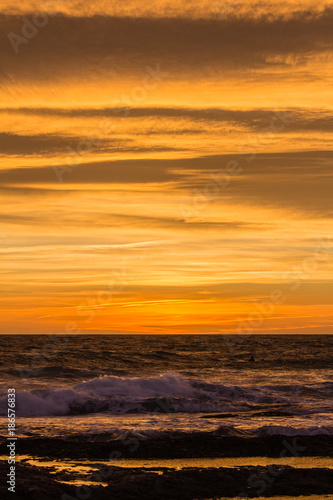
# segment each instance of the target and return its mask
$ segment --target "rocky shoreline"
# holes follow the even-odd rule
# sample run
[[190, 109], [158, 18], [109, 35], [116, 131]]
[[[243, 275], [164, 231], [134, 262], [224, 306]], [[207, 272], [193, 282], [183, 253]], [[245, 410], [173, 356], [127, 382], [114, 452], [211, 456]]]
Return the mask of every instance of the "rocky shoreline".
[[[41, 439], [29, 438], [18, 440], [17, 453], [22, 456], [43, 457], [51, 462], [51, 466], [37, 466], [22, 462], [16, 464], [16, 500], [73, 500], [82, 498], [96, 500], [136, 500], [141, 497], [147, 500], [170, 500], [174, 499], [197, 500], [226, 497], [254, 498], [260, 496], [290, 495], [288, 496], [333, 494], [333, 470], [324, 468], [295, 468], [283, 465], [226, 467], [186, 467], [187, 458], [242, 457], [278, 457], [290, 457], [290, 466], [294, 457], [333, 457], [333, 436], [322, 435], [293, 437], [280, 435], [259, 437], [222, 436], [215, 432], [165, 434], [150, 438], [138, 435], [127, 435], [121, 439], [113, 435], [79, 436], [66, 440], [45, 438]], [[183, 458], [186, 466], [179, 470], [167, 467], [139, 468], [122, 467], [121, 458], [136, 459], [170, 459]], [[53, 459], [85, 460], [96, 470], [89, 475], [77, 471], [59, 470], [52, 466]], [[3, 460], [0, 464], [0, 477], [5, 478], [8, 471], [8, 462]], [[1, 481], [0, 498], [10, 498], [5, 481]], [[1, 439], [0, 455], [7, 456], [6, 441]], [[106, 466], [110, 459], [119, 461], [119, 466]], [[96, 465], [93, 460], [105, 461]]]
[[[116, 467], [106, 469], [97, 473], [103, 476], [108, 486], [94, 485], [92, 477], [89, 485], [79, 486], [72, 485], [65, 482], [74, 479], [70, 473], [64, 472], [53, 474], [46, 470], [29, 465], [21, 465], [17, 464], [17, 487], [15, 493], [15, 500], [72, 500], [82, 498], [96, 500], [131, 500], [142, 498], [149, 500], [170, 500], [174, 499], [193, 500], [202, 500], [212, 498], [240, 496], [244, 498], [254, 498], [258, 496], [264, 496], [269, 497], [279, 495], [297, 496], [301, 494], [328, 494], [333, 493], [333, 470], [327, 469], [294, 469], [290, 467], [273, 466], [267, 467], [218, 468], [210, 469], [187, 468], [180, 470], [167, 469], [151, 471]], [[3, 480], [0, 487], [0, 498], [8, 498], [9, 494]], [[0, 465], [1, 478], [6, 476], [7, 464], [3, 461]]]
[[[153, 438], [138, 434], [128, 434], [121, 438], [111, 435], [100, 435], [86, 437], [76, 436], [67, 439], [45, 438], [20, 438], [18, 452], [22, 455], [27, 455], [55, 458], [92, 459], [108, 459], [112, 453], [114, 458], [187, 458], [240, 457], [263, 456], [271, 457], [316, 456], [333, 457], [333, 436], [327, 435], [310, 435], [293, 436], [277, 435], [262, 437], [246, 437], [221, 435], [217, 432], [196, 432], [191, 433], [181, 432], [177, 433], [166, 433]], [[0, 455], [6, 455], [7, 451], [5, 438], [0, 440]]]

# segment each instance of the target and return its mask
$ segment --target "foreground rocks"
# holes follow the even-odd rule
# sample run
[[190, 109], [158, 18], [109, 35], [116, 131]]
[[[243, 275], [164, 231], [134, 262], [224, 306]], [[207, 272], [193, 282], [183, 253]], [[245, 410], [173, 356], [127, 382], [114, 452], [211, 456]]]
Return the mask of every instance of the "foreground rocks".
[[[20, 500], [137, 500], [143, 498], [147, 500], [200, 500], [224, 497], [237, 497], [252, 498], [263, 496], [288, 495], [286, 496], [333, 494], [333, 469], [298, 469], [282, 466], [223, 468], [187, 468], [180, 470], [164, 468], [147, 469], [112, 467], [102, 464], [91, 466], [100, 470], [90, 473], [65, 470], [60, 471], [52, 467], [44, 468], [21, 463], [16, 463], [16, 488], [15, 495], [7, 490], [6, 476], [9, 471], [8, 463], [4, 460], [0, 465], [0, 498]], [[47, 458], [51, 463], [53, 459], [87, 460], [91, 465], [97, 460], [105, 461], [126, 458], [151, 458], [159, 459], [213, 457], [246, 457], [257, 456], [278, 457], [291, 457], [300, 456], [333, 456], [333, 436], [324, 435], [291, 437], [283, 436], [252, 437], [238, 436], [225, 436], [218, 432], [167, 434], [153, 438], [137, 435], [128, 435], [120, 439], [112, 435], [102, 435], [86, 438], [79, 436], [70, 440], [21, 438], [17, 443], [17, 454]], [[7, 455], [6, 440], [0, 442], [0, 455]]]
[[[132, 436], [126, 435], [122, 440], [113, 436], [97, 436], [84, 439], [82, 436], [68, 440], [46, 438], [38, 439], [28, 438], [19, 440], [19, 447], [18, 452], [22, 455], [29, 455], [54, 458], [93, 459], [108, 459], [110, 455], [114, 458], [168, 458], [235, 457], [265, 456], [269, 457], [290, 456], [333, 456], [333, 436], [323, 435], [290, 437], [277, 435], [264, 437], [230, 437], [211, 432], [199, 432], [195, 433], [176, 433], [168, 434], [154, 438], [148, 438], [140, 435]], [[7, 451], [5, 439], [0, 444], [0, 455], [5, 455]]]
[[[296, 496], [302, 494], [328, 494], [333, 493], [333, 471], [326, 469], [296, 469], [280, 466], [207, 469], [201, 469], [189, 468], [181, 470], [163, 469], [155, 472], [135, 469], [123, 469], [116, 467], [103, 473], [109, 475], [108, 486], [91, 485], [78, 487], [73, 485], [69, 485], [62, 482], [72, 479], [69, 473], [60, 473], [53, 475], [49, 472], [29, 465], [16, 465], [17, 483], [15, 496], [7, 491], [6, 481], [1, 481], [0, 492], [0, 498], [4, 499], [11, 498], [18, 500], [70, 500], [78, 499], [107, 500], [113, 499], [124, 500], [135, 500], [143, 498], [147, 500], [171, 500], [175, 499], [192, 500], [196, 499], [201, 500], [216, 497], [234, 497], [238, 495], [247, 497], [283, 495]], [[0, 467], [0, 473], [2, 478], [6, 477], [8, 463], [1, 462]]]

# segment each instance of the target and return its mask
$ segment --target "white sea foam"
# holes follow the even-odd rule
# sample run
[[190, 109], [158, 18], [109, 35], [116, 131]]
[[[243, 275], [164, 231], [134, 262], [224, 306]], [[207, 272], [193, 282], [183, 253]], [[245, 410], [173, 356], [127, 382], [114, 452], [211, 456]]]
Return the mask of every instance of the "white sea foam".
[[[225, 385], [220, 383], [186, 378], [176, 373], [166, 373], [158, 377], [140, 378], [106, 376], [95, 378], [67, 387], [63, 386], [39, 390], [24, 390], [17, 393], [17, 414], [25, 416], [83, 414], [105, 412], [113, 413], [146, 412], [162, 412], [205, 413], [220, 412], [239, 413], [271, 410], [270, 411], [282, 410], [293, 415], [309, 414], [320, 409], [324, 413], [328, 411], [328, 405], [332, 384], [292, 385]], [[7, 400], [4, 396], [0, 401], [0, 414], [7, 414]]]

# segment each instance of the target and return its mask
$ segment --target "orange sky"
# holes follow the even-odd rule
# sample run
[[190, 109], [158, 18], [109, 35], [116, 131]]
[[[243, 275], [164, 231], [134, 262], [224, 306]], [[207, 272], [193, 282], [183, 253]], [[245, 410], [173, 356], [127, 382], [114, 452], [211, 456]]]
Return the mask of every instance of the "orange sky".
[[1, 292], [1, 333], [58, 333], [68, 331], [88, 333], [333, 333], [332, 165], [332, 6], [326, 1], [225, 2], [157, 0], [153, 2], [91, 2], [71, 0], [25, 1], [14, 7], [11, 1], [1, 0], [0, 66], [2, 70], [0, 92], [0, 182], [2, 211], [0, 216]]

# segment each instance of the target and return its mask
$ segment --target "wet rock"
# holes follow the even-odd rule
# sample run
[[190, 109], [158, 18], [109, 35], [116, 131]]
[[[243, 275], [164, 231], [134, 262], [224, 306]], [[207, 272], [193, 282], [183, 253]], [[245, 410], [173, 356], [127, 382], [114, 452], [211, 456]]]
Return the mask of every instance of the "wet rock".
[[[90, 498], [94, 500], [135, 500], [143, 498], [147, 500], [179, 500], [200, 500], [217, 497], [235, 497], [239, 495], [250, 498], [280, 495], [297, 496], [303, 494], [323, 495], [333, 493], [333, 470], [325, 469], [296, 469], [278, 466], [262, 467], [219, 468], [212, 469], [186, 468], [181, 470], [165, 469], [155, 472], [138, 469], [114, 468], [109, 484], [105, 487], [94, 484], [80, 488], [62, 483], [48, 472], [32, 466], [24, 465], [17, 465], [17, 489], [15, 495], [15, 500], [72, 500], [78, 498]], [[4, 480], [0, 487], [0, 494], [2, 499], [10, 498]], [[0, 466], [0, 474], [4, 478], [9, 464], [2, 462]]]

